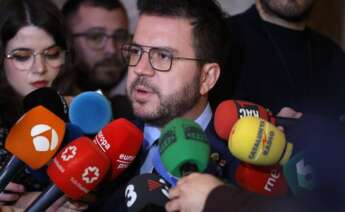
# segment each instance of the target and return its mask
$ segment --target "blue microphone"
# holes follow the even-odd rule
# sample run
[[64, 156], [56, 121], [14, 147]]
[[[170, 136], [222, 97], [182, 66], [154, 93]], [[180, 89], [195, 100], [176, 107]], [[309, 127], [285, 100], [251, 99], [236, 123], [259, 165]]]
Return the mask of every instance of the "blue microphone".
[[84, 92], [75, 97], [72, 101], [69, 110], [69, 118], [71, 123], [77, 125], [85, 134], [90, 135], [95, 134], [98, 132], [110, 122], [112, 118], [112, 111], [111, 106], [109, 102], [106, 97], [97, 92], [89, 91], [88, 92]]

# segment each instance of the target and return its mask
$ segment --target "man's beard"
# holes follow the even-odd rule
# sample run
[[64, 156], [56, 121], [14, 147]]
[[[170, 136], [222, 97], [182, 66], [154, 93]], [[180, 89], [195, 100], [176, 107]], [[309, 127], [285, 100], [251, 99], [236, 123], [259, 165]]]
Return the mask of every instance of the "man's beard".
[[82, 88], [86, 90], [95, 90], [97, 89], [108, 90], [116, 86], [122, 79], [126, 72], [127, 67], [121, 60], [116, 57], [112, 56], [113, 57], [108, 57], [96, 63], [93, 67], [89, 67], [88, 65], [81, 61], [75, 66], [80, 70], [80, 74], [79, 83]]
[[133, 81], [130, 87], [130, 90], [127, 92], [129, 96], [137, 85], [141, 85], [149, 89], [158, 96], [159, 100], [159, 108], [151, 113], [143, 116], [139, 114], [138, 115], [134, 109], [134, 114], [145, 121], [147, 123], [157, 126], [162, 126], [164, 125], [173, 119], [181, 116], [193, 108], [201, 97], [199, 90], [200, 78], [199, 74], [196, 74], [192, 81], [183, 87], [173, 94], [166, 96], [162, 96], [158, 88], [148, 82], [147, 78], [142, 76]]
[[[315, 4], [316, 0], [303, 0], [303, 4], [301, 7], [296, 1], [298, 0], [260, 0], [263, 6], [263, 9], [270, 14], [270, 13], [275, 15], [280, 18], [289, 22], [298, 22], [305, 21], [310, 14], [314, 4]], [[283, 5], [282, 1], [286, 1], [285, 5], [284, 3]]]

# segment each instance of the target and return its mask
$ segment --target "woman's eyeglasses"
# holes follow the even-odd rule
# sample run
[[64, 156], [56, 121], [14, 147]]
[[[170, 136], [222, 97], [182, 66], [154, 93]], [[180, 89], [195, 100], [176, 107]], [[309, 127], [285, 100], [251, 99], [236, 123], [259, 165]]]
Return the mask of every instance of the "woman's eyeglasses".
[[19, 70], [29, 70], [33, 66], [36, 56], [41, 55], [43, 59], [44, 63], [53, 68], [58, 68], [63, 64], [65, 63], [65, 59], [66, 51], [57, 46], [53, 46], [43, 50], [44, 51], [38, 52], [34, 51], [33, 49], [25, 48], [18, 48], [11, 51], [7, 54], [5, 56], [6, 59], [10, 59], [14, 66]]

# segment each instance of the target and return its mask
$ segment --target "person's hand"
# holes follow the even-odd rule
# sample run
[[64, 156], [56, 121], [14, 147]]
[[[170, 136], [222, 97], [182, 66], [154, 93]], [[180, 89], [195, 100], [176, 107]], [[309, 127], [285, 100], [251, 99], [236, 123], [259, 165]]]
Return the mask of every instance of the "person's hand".
[[96, 201], [96, 197], [94, 193], [91, 192], [89, 193], [78, 200], [72, 200], [65, 196], [56, 201], [55, 202], [48, 210], [45, 211], [49, 212], [74, 212], [83, 211], [87, 209], [89, 204]]
[[[58, 199], [53, 203], [44, 211], [49, 212], [74, 212], [86, 210], [88, 208], [88, 204], [84, 202], [79, 201], [75, 201], [70, 199], [64, 195]], [[42, 192], [26, 192], [25, 194], [21, 196], [19, 200], [13, 205], [16, 209], [22, 209], [22, 210], [27, 208], [38, 198], [41, 193]]]
[[205, 202], [210, 192], [215, 188], [224, 183], [212, 175], [206, 174], [193, 173], [182, 178], [178, 181], [177, 186], [173, 188], [169, 191], [169, 197], [170, 201], [166, 204], [165, 209], [169, 212], [169, 211], [192, 212], [199, 212], [203, 210]]
[[[57, 208], [56, 212], [74, 212], [83, 211], [87, 209], [88, 207], [89, 206], [85, 203], [71, 200], [67, 200], [58, 208]], [[51, 211], [53, 212], [55, 210]], [[48, 210], [47, 212], [49, 212]]]
[[22, 212], [25, 210], [23, 209], [18, 208], [11, 206], [0, 206], [0, 211], [3, 212]]
[[11, 182], [6, 186], [6, 187], [4, 191], [0, 193], [0, 203], [1, 205], [5, 204], [9, 202], [14, 202], [18, 200], [25, 192], [25, 188], [23, 185]]
[[295, 111], [293, 108], [287, 107], [283, 107], [277, 115], [279, 117], [289, 118], [293, 118], [298, 119], [302, 117], [303, 113]]
[[[276, 116], [278, 117], [294, 119], [298, 119], [302, 117], [303, 115], [303, 113], [295, 111], [293, 108], [287, 107], [283, 107], [280, 111]], [[278, 128], [284, 132], [285, 130], [283, 126], [277, 126]]]

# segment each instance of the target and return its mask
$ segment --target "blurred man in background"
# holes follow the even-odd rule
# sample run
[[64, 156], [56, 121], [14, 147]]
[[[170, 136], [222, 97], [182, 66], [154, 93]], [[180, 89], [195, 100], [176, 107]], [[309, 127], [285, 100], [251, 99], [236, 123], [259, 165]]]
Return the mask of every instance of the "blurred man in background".
[[105, 95], [110, 97], [116, 94], [125, 94], [125, 84], [126, 66], [122, 61], [120, 51], [122, 44], [130, 40], [130, 35], [128, 31], [128, 21], [127, 14], [124, 7], [120, 1], [115, 0], [68, 0], [64, 5], [62, 9], [67, 21], [70, 30], [73, 37], [74, 64], [73, 71], [77, 71], [77, 75], [76, 79], [77, 87], [81, 91], [101, 89]]
[[70, 75], [60, 80], [61, 86], [67, 85], [68, 88], [63, 89], [67, 95], [75, 95], [81, 92], [101, 89], [103, 93], [111, 102], [113, 113], [113, 118], [124, 117], [130, 118], [132, 115], [132, 109], [129, 101], [125, 94], [127, 67], [124, 63], [121, 57], [121, 46], [130, 40], [131, 36], [128, 30], [128, 19], [126, 11], [122, 3], [117, 0], [68, 0], [64, 5], [62, 9], [71, 33], [73, 40], [72, 60], [73, 66], [70, 71]]
[[328, 38], [311, 29], [307, 25], [307, 19], [317, 0], [302, 0], [298, 1], [280, 0], [256, 0], [255, 5], [241, 14], [228, 18], [227, 23], [232, 32], [228, 52], [226, 68], [223, 72], [215, 88], [215, 94], [210, 102], [216, 105], [223, 99], [233, 98], [251, 101], [263, 105], [272, 110], [276, 115], [284, 107], [288, 106], [299, 112], [306, 112], [321, 113], [339, 116], [343, 112], [340, 108], [326, 110], [330, 106], [338, 105], [340, 100], [344, 100], [345, 88], [341, 79], [344, 79], [345, 55], [340, 47]]

